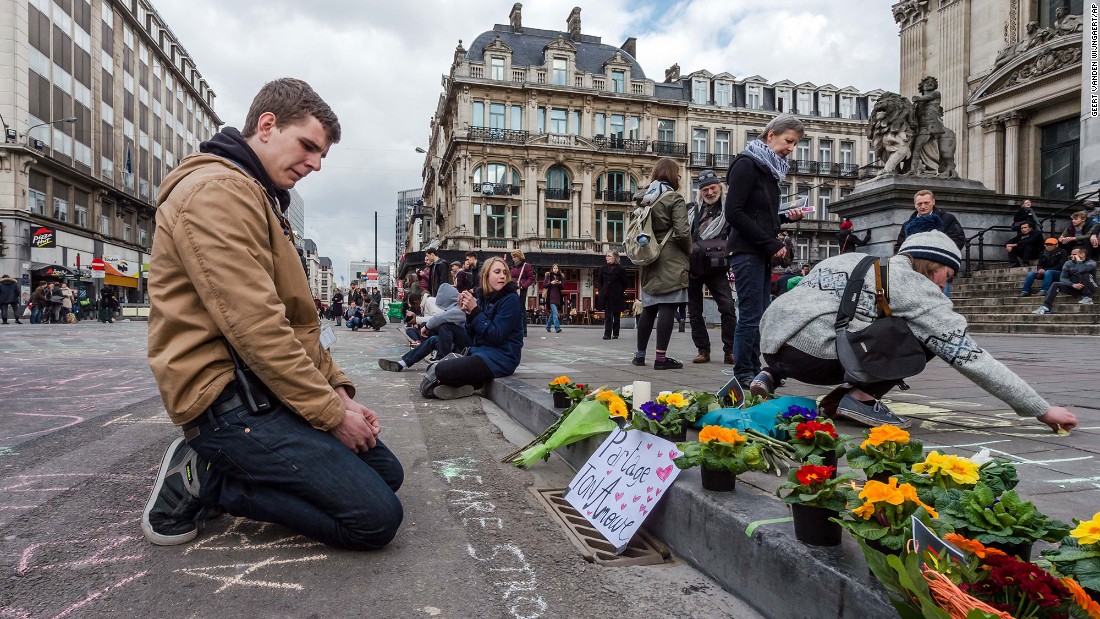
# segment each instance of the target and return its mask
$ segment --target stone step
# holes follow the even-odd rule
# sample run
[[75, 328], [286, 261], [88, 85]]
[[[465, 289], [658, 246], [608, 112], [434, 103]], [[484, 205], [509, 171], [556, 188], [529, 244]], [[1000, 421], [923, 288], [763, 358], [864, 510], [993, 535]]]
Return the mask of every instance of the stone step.
[[[988, 312], [998, 310], [1012, 312], [1022, 312], [1037, 309], [1043, 302], [1043, 296], [1034, 295], [1030, 297], [996, 297], [952, 298], [954, 309], [959, 312]], [[1053, 310], [1062, 313], [1073, 313], [1090, 314], [1100, 322], [1100, 304], [1086, 305], [1079, 304], [1077, 298], [1060, 295], [1055, 299]]]
[[968, 323], [968, 330], [973, 333], [1023, 334], [1071, 336], [1087, 335], [1092, 336], [1100, 335], [1100, 325], [1047, 324], [1017, 323], [996, 323], [972, 321]]
[[[984, 292], [996, 292], [1001, 291], [1010, 292], [1014, 292], [1018, 294], [1023, 285], [1024, 277], [1022, 276], [1016, 279], [1000, 282], [977, 282], [953, 283], [951, 290], [952, 297], [957, 293], [964, 294], [977, 291]], [[1037, 278], [1037, 282], [1033, 286], [1033, 290], [1038, 290], [1041, 280]]]
[[1046, 315], [1038, 315], [1030, 312], [1026, 313], [976, 313], [959, 311], [958, 313], [967, 318], [968, 322], [975, 321], [986, 323], [1004, 323], [1037, 324], [1066, 324], [1094, 326], [1098, 324], [1097, 316], [1083, 313], [1054, 313]]

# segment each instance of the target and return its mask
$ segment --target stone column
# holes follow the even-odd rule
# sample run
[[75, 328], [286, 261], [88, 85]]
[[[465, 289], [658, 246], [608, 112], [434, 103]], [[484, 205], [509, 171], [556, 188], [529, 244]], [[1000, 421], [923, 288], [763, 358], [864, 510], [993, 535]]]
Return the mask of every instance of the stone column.
[[1100, 82], [1100, 76], [1094, 73], [1098, 56], [1100, 56], [1100, 45], [1097, 41], [1098, 23], [1099, 18], [1091, 8], [1095, 4], [1087, 2], [1083, 18], [1082, 59], [1080, 152], [1079, 157], [1080, 165], [1078, 195], [1082, 196], [1100, 189]]
[[1004, 131], [1000, 118], [994, 117], [982, 121], [983, 138], [982, 142], [983, 154], [983, 166], [984, 172], [983, 177], [993, 190], [999, 192], [1003, 190], [1003, 169]]
[[1018, 181], [1020, 164], [1019, 155], [1020, 124], [1024, 121], [1024, 116], [1017, 112], [1013, 112], [1005, 119], [1004, 150], [1003, 194], [1018, 194]]

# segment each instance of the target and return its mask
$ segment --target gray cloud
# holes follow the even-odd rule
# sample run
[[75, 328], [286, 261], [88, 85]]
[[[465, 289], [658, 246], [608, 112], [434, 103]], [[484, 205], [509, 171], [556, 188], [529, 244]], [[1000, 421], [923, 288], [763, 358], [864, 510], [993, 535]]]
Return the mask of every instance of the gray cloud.
[[[306, 201], [306, 233], [317, 242], [321, 254], [331, 257], [337, 274], [347, 277], [348, 261], [374, 257], [373, 212], [379, 211], [379, 260], [386, 263], [395, 259], [394, 218], [397, 191], [419, 186], [422, 157], [413, 148], [427, 144], [430, 120], [441, 92], [440, 77], [448, 70], [459, 38], [468, 46], [477, 35], [508, 19], [513, 0], [473, 3], [448, 0], [389, 2], [346, 0], [233, 0], [158, 0], [156, 7], [218, 95], [214, 108], [227, 125], [239, 127], [253, 95], [265, 81], [286, 75], [305, 79], [330, 103], [341, 119], [344, 137], [325, 160], [322, 170], [297, 186]], [[638, 58], [649, 78], [660, 80], [668, 66], [678, 62], [684, 73], [700, 69], [729, 72], [741, 78], [757, 73], [769, 80], [789, 79], [869, 90], [898, 88], [898, 39], [888, 0], [857, 2], [822, 2], [818, 0], [781, 0], [765, 3], [748, 0], [714, 0], [652, 1], [602, 0], [582, 7], [582, 30], [617, 46], [629, 36], [638, 37]], [[567, 15], [578, 0], [549, 0], [525, 3], [523, 21], [529, 27], [564, 30]]]

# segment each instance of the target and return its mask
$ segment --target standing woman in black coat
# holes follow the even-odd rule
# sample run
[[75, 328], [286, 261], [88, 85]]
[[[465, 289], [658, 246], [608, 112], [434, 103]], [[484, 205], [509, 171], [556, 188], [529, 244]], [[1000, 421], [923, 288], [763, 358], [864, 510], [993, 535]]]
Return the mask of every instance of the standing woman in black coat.
[[733, 350], [735, 376], [743, 386], [748, 386], [760, 371], [760, 320], [770, 301], [770, 258], [784, 258], [788, 250], [777, 237], [782, 223], [802, 219], [803, 213], [798, 210], [779, 214], [779, 183], [783, 182], [789, 170], [787, 158], [804, 135], [803, 123], [791, 114], [780, 114], [767, 125], [759, 138], [750, 142], [745, 149], [731, 164], [727, 177], [728, 192], [723, 212], [730, 228], [727, 244], [738, 300], [738, 321], [735, 329]]
[[617, 339], [619, 335], [621, 314], [625, 308], [624, 296], [627, 285], [626, 270], [620, 265], [619, 251], [610, 251], [605, 255], [606, 263], [596, 274], [596, 286], [599, 291], [599, 295], [597, 299], [597, 309], [605, 311], [603, 340]]

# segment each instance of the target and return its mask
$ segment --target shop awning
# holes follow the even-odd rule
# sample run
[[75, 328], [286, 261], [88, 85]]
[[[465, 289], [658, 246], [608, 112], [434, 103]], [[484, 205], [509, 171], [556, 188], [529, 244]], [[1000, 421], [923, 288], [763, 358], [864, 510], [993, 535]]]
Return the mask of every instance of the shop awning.
[[77, 278], [77, 274], [72, 270], [60, 265], [48, 265], [32, 271], [32, 277], [40, 279], [45, 278], [66, 279], [72, 278], [73, 279]]
[[138, 288], [138, 278], [122, 274], [110, 263], [104, 263], [104, 270], [105, 274], [104, 279], [104, 284], [133, 288]]

